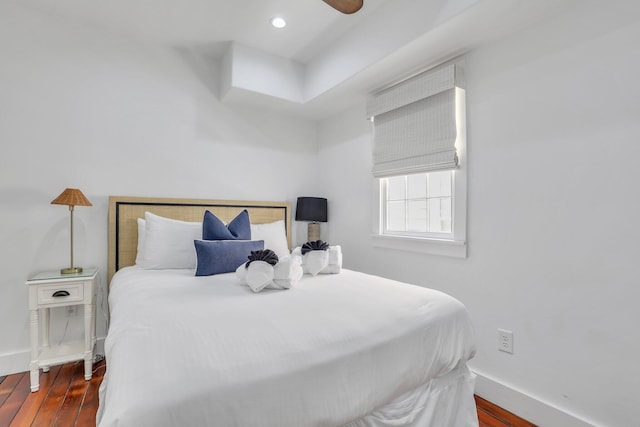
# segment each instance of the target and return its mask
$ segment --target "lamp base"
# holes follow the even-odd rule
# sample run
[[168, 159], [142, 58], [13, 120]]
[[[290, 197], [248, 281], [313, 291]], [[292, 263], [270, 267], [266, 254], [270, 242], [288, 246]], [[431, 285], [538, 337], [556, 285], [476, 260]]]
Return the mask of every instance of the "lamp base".
[[82, 271], [84, 270], [80, 267], [71, 267], [69, 268], [64, 268], [60, 270], [61, 274], [65, 275], [66, 274], [76, 274], [84, 272]]
[[320, 240], [320, 224], [316, 222], [313, 222], [308, 224], [308, 241], [311, 242], [315, 241]]

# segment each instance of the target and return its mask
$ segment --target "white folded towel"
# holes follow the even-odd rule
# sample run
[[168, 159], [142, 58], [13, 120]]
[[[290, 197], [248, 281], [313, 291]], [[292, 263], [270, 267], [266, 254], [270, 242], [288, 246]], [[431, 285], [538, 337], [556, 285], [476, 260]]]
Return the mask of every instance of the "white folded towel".
[[340, 245], [331, 246], [326, 250], [320, 250], [307, 252], [305, 255], [302, 255], [301, 247], [297, 247], [292, 251], [292, 255], [302, 256], [302, 266], [304, 274], [311, 274], [314, 276], [318, 274], [337, 274], [341, 272], [342, 264], [342, 255]]
[[302, 263], [301, 257], [297, 256], [287, 256], [280, 259], [280, 260], [274, 267], [274, 275], [273, 284], [269, 287], [276, 289], [289, 289], [302, 278], [303, 274]]
[[303, 274], [300, 257], [294, 256], [288, 256], [282, 258], [275, 266], [263, 261], [252, 261], [247, 269], [243, 263], [236, 270], [236, 276], [241, 283], [247, 285], [255, 292], [259, 292], [266, 288], [275, 289], [289, 289], [300, 280]]
[[270, 264], [264, 261], [253, 261], [246, 270], [246, 281], [249, 287], [255, 292], [259, 292], [272, 283], [274, 276], [274, 267]]
[[328, 250], [316, 250], [306, 253], [303, 257], [303, 272], [308, 273], [314, 276], [321, 272], [324, 268], [328, 266]]

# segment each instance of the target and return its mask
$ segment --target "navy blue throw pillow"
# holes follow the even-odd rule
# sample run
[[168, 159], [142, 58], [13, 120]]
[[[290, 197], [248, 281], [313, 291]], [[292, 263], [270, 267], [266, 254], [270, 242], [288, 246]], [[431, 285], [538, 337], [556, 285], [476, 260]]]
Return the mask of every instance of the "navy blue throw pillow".
[[197, 257], [197, 261], [196, 276], [206, 276], [224, 273], [233, 272], [241, 265], [247, 262], [248, 258], [252, 251], [264, 250], [264, 240], [250, 241], [226, 240], [194, 240]]
[[247, 210], [244, 210], [237, 215], [227, 226], [214, 214], [206, 209], [204, 216], [203, 223], [203, 231], [202, 240], [251, 240], [251, 232], [249, 215]]

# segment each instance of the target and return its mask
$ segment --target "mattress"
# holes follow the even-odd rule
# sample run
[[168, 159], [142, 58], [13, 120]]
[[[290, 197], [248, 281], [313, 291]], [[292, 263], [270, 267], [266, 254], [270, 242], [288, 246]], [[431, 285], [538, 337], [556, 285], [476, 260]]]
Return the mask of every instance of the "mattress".
[[465, 364], [474, 354], [474, 335], [468, 312], [459, 301], [441, 292], [348, 270], [338, 274], [306, 276], [290, 290], [266, 290], [257, 294], [239, 284], [233, 273], [194, 278], [193, 270], [145, 270], [129, 266], [117, 272], [112, 281], [109, 298], [111, 321], [105, 344], [107, 370], [100, 388], [97, 421], [99, 427], [124, 426], [364, 426], [402, 425], [411, 426], [477, 426], [473, 396], [473, 376]]

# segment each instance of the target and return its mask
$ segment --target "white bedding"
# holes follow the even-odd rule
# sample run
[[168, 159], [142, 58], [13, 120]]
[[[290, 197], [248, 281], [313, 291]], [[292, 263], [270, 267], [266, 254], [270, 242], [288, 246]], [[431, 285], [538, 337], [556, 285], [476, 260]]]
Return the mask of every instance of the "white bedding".
[[129, 266], [114, 275], [110, 291], [111, 324], [105, 343], [107, 370], [101, 386], [97, 426], [270, 426], [279, 427], [328, 426], [477, 426], [473, 396], [473, 376], [465, 365], [474, 352], [473, 332], [467, 310], [460, 302], [440, 292], [347, 270], [335, 275], [306, 276], [290, 290], [265, 290], [257, 294], [238, 283], [233, 273], [195, 278], [193, 270], [144, 270]]

